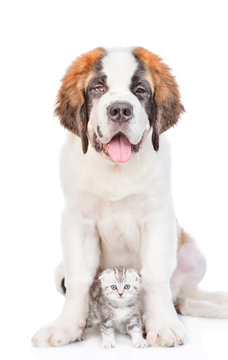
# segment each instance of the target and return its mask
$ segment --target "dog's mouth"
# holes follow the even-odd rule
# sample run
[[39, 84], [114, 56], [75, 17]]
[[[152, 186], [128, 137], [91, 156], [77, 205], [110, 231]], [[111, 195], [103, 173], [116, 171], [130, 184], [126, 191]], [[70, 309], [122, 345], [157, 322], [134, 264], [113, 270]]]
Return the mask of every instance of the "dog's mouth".
[[94, 147], [96, 151], [101, 152], [108, 157], [114, 162], [119, 163], [123, 163], [127, 162], [131, 159], [133, 154], [138, 152], [142, 143], [144, 137], [143, 135], [139, 143], [135, 144], [131, 144], [126, 135], [121, 132], [120, 132], [116, 134], [115, 134], [110, 141], [106, 144], [101, 143], [96, 133], [94, 133], [93, 142]]

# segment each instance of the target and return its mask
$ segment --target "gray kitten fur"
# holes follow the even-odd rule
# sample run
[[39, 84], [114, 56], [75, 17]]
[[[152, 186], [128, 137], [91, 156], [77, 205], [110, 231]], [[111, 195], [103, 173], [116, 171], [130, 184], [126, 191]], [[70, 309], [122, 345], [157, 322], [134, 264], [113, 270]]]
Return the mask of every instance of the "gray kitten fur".
[[[140, 275], [133, 269], [129, 269], [122, 266], [121, 266], [105, 270], [100, 274], [99, 278], [94, 281], [90, 289], [88, 317], [86, 327], [88, 328], [99, 324], [103, 341], [103, 348], [110, 348], [115, 347], [115, 342], [114, 329], [116, 329], [120, 332], [131, 336], [134, 346], [139, 347], [144, 347], [148, 345], [142, 334], [142, 323], [138, 303], [138, 299], [140, 288]], [[130, 285], [129, 289], [124, 288], [125, 284]], [[115, 290], [112, 289], [112, 285], [116, 286]]]

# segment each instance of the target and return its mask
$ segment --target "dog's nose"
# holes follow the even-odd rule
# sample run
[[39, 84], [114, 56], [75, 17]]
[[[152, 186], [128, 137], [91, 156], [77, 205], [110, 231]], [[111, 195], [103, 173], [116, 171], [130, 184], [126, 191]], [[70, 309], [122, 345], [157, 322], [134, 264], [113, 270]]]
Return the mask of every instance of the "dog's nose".
[[107, 108], [108, 116], [110, 120], [121, 123], [129, 121], [132, 117], [133, 115], [133, 107], [129, 103], [121, 102], [115, 102]]

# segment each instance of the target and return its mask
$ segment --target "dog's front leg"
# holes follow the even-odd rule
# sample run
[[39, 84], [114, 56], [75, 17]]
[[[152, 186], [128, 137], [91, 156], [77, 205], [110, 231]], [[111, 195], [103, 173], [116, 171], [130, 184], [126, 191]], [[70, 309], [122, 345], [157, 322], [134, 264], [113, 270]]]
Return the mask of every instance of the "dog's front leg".
[[42, 327], [34, 336], [32, 340], [33, 344], [37, 346], [59, 346], [67, 344], [80, 338], [85, 325], [88, 303], [88, 292], [95, 275], [99, 260], [99, 252], [98, 237], [96, 231], [95, 225], [91, 219], [85, 219], [73, 210], [65, 210], [62, 221], [63, 258], [65, 277], [66, 294], [64, 306], [60, 316], [54, 322], [47, 326]]
[[141, 258], [142, 266], [142, 284], [144, 292], [144, 318], [148, 341], [149, 345], [175, 346], [183, 343], [184, 335], [183, 326], [179, 320], [173, 305], [170, 284], [170, 279], [176, 263], [176, 245], [177, 239], [175, 218], [172, 213], [172, 210], [167, 207], [158, 213], [152, 214], [150, 220], [146, 222], [143, 230]]

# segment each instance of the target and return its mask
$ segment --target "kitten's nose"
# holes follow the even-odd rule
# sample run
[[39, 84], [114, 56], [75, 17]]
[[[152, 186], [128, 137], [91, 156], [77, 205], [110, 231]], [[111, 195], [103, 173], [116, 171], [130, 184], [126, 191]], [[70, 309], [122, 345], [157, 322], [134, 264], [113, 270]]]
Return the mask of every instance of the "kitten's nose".
[[121, 298], [123, 294], [124, 293], [118, 293]]

